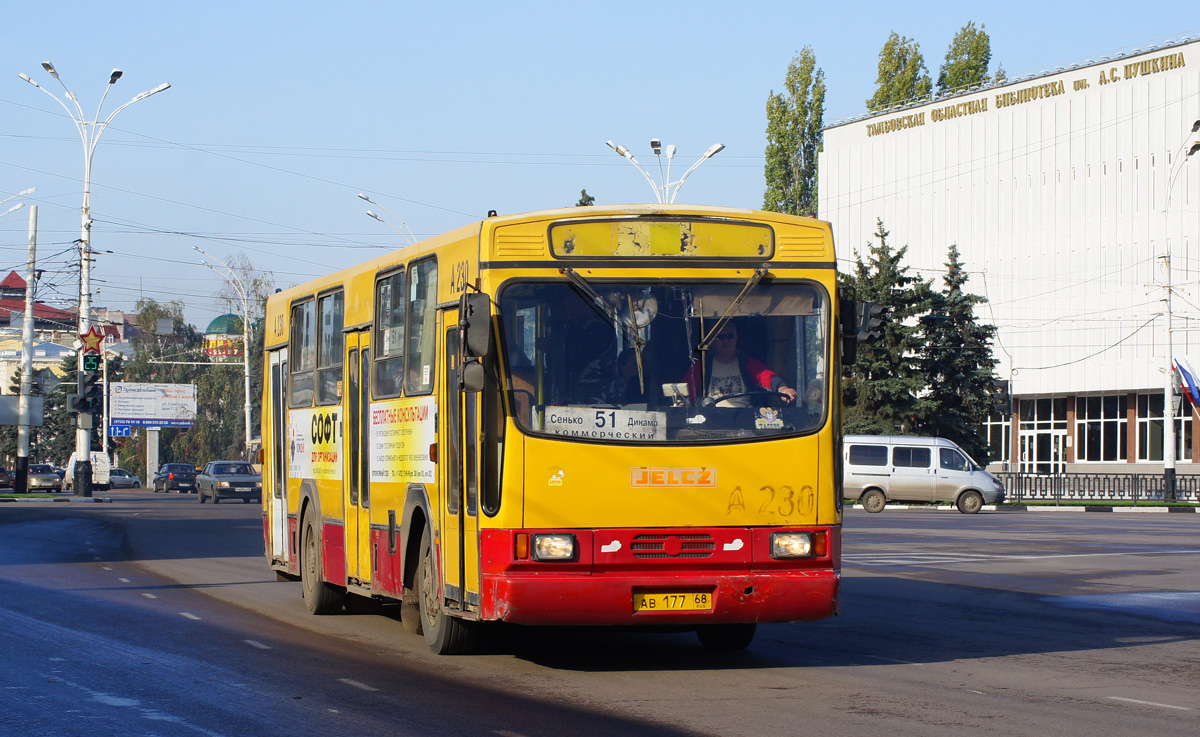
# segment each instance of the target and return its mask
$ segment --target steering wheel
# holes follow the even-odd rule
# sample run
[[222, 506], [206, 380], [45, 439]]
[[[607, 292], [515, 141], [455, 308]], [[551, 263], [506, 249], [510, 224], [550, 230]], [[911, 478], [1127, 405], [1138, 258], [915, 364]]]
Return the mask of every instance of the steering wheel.
[[721, 395], [717, 397], [706, 397], [700, 401], [700, 406], [707, 407], [715, 406], [719, 402], [731, 399], [743, 397], [760, 395], [770, 397], [785, 399], [785, 404], [790, 401], [790, 397], [782, 392], [773, 390], [758, 389], [758, 390], [747, 391]]

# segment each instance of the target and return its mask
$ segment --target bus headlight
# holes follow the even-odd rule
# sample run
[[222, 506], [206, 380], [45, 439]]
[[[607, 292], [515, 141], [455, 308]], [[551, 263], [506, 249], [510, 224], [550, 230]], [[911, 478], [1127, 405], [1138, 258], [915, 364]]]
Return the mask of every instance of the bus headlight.
[[568, 534], [534, 534], [532, 538], [532, 558], [537, 561], [556, 561], [573, 560], [575, 556], [575, 536]]
[[776, 559], [787, 558], [799, 558], [811, 556], [813, 548], [811, 532], [777, 532], [771, 534], [771, 556]]

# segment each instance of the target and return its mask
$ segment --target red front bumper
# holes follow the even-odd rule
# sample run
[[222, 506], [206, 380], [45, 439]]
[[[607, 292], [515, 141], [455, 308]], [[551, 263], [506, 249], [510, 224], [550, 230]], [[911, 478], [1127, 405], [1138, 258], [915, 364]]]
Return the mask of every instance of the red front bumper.
[[[539, 563], [515, 558], [515, 534], [540, 531], [486, 531], [482, 538], [483, 568], [482, 619], [532, 625], [695, 625], [716, 623], [783, 622], [821, 619], [837, 613], [840, 576], [840, 528], [799, 528], [825, 531], [828, 543], [824, 556], [786, 562], [769, 558], [770, 529], [642, 530], [571, 530], [578, 540], [578, 557], [567, 563]], [[703, 592], [712, 594], [713, 609], [698, 611], [634, 611], [634, 593]], [[711, 553], [706, 556], [646, 555], [637, 549], [637, 540], [649, 537], [670, 539], [674, 536], [712, 539]]]

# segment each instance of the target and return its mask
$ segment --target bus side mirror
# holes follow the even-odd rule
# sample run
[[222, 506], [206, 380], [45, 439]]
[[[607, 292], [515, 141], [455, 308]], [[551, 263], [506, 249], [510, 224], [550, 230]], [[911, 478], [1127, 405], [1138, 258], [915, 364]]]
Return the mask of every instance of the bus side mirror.
[[461, 376], [462, 391], [470, 393], [481, 391], [485, 385], [485, 370], [482, 364], [476, 360], [469, 359], [462, 367]]
[[464, 330], [465, 340], [465, 356], [480, 358], [487, 356], [490, 351], [491, 337], [490, 300], [486, 294], [480, 293], [464, 293], [460, 303], [460, 327]]

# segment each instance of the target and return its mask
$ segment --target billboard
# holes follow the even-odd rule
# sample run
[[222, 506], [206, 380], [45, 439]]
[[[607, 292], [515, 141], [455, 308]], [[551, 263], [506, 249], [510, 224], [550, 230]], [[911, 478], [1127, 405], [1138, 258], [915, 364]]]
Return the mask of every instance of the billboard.
[[191, 427], [196, 422], [196, 384], [166, 384], [115, 382], [110, 384], [109, 425], [121, 425], [151, 427]]

